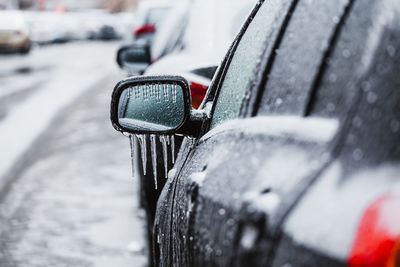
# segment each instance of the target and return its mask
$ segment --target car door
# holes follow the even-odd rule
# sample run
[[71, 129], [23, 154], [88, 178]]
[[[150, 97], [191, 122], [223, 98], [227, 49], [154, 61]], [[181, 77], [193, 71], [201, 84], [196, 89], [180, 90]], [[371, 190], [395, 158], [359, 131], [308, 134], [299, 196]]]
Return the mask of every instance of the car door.
[[[180, 156], [185, 158], [180, 166], [176, 166], [159, 199], [155, 227], [157, 266], [266, 266], [271, 263], [275, 244], [282, 221], [286, 215], [319, 173], [331, 161], [330, 152], [333, 148], [334, 140], [341, 129], [339, 120], [335, 118], [313, 118], [305, 116], [314, 91], [315, 80], [325, 59], [320, 47], [321, 42], [327, 44], [334, 33], [333, 21], [326, 16], [319, 21], [330, 31], [297, 31], [302, 27], [306, 28], [313, 21], [306, 1], [269, 1], [264, 3], [260, 2], [260, 6], [250, 18], [244, 33], [234, 44], [232, 58], [228, 58], [226, 68], [222, 67], [207, 99], [213, 103], [211, 122], [204, 135], [196, 140], [186, 140], [186, 145]], [[316, 3], [314, 12], [318, 13], [319, 8], [325, 8], [329, 15], [341, 17], [346, 6], [344, 2], [339, 4]], [[293, 39], [300, 41], [309, 36], [309, 45], [293, 50]], [[295, 7], [297, 12], [292, 14]]]

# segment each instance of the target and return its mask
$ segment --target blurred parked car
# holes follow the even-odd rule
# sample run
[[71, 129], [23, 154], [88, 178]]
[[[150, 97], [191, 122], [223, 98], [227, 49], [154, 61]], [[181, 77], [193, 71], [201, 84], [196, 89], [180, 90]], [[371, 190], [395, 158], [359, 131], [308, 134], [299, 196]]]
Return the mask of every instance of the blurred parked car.
[[93, 40], [109, 40], [120, 39], [124, 37], [126, 29], [125, 29], [130, 23], [126, 16], [121, 16], [118, 14], [111, 14], [107, 12], [96, 11], [92, 11], [87, 13], [82, 13], [86, 15], [83, 19], [82, 24], [85, 25], [86, 33], [87, 38]]
[[[125, 134], [138, 135], [142, 155], [151, 154], [152, 159], [157, 158], [155, 138], [160, 139], [165, 153], [167, 144], [173, 145], [172, 135], [178, 134], [186, 136], [158, 201], [153, 233], [154, 266], [344, 266], [355, 267], [400, 266], [400, 75], [400, 1], [300, 1], [260, 0], [232, 45], [218, 70], [199, 110], [195, 111], [191, 106], [189, 84], [184, 78], [175, 76], [152, 76], [130, 77], [117, 84], [112, 96], [111, 119], [114, 127]], [[144, 169], [155, 168], [156, 160], [142, 161]], [[172, 165], [174, 155], [163, 153], [165, 165]], [[155, 176], [158, 184], [163, 178], [163, 173]]]
[[192, 1], [184, 0], [176, 0], [173, 5], [167, 13], [154, 36], [154, 41], [150, 44], [147, 42], [140, 39], [135, 41], [132, 45], [123, 45], [118, 51], [117, 56], [117, 63], [131, 75], [139, 74], [143, 74], [150, 64], [155, 62], [164, 56], [176, 50], [180, 42], [187, 24], [188, 10]]
[[5, 51], [25, 53], [29, 52], [31, 48], [31, 42], [29, 38], [27, 26], [22, 15], [20, 11], [0, 11], [0, 51]]
[[74, 33], [74, 28], [70, 25], [76, 25], [74, 21], [69, 18], [66, 14], [53, 12], [43, 11], [39, 12], [33, 11], [31, 12], [24, 12], [27, 23], [29, 27], [29, 31], [31, 38], [34, 43], [41, 44], [58, 43], [62, 43], [67, 42], [74, 39], [77, 33]]
[[171, 7], [173, 1], [161, 0], [148, 0], [139, 2], [136, 12], [136, 25], [133, 31], [134, 40], [143, 40], [149, 44], [151, 44], [152, 38], [154, 35], [159, 24], [164, 18], [168, 11]]
[[98, 38], [101, 40], [111, 40], [120, 39], [120, 37], [114, 27], [110, 25], [103, 25], [100, 29]]

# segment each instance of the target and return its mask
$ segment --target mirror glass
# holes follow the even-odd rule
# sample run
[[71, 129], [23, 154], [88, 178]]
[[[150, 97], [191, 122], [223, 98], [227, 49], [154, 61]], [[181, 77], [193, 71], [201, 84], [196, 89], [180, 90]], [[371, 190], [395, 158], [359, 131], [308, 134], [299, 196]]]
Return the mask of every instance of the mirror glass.
[[118, 54], [118, 61], [121, 66], [121, 67], [139, 72], [143, 71], [149, 66], [150, 62], [150, 55], [149, 51], [148, 46], [144, 45], [132, 45], [134, 46], [125, 47], [120, 50]]
[[185, 116], [185, 101], [183, 89], [180, 85], [171, 83], [148, 84], [136, 85], [126, 88], [122, 93], [119, 100], [118, 115], [119, 124], [124, 127], [132, 130], [160, 132], [173, 130], [179, 127], [184, 122]]

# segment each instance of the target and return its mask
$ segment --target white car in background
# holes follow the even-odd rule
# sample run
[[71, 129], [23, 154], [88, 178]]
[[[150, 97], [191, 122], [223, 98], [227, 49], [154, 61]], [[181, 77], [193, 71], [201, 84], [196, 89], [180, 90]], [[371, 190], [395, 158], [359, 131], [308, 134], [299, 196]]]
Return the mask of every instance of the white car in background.
[[3, 11], [0, 11], [0, 51], [13, 52], [28, 53], [31, 48], [31, 41], [29, 37], [29, 32], [23, 16], [20, 11], [12, 10], [7, 10]]
[[173, 5], [174, 1], [173, 0], [169, 1], [165, 0], [162, 1], [158, 0], [147, 0], [140, 2], [135, 13], [136, 22], [135, 23], [135, 27], [133, 31], [133, 36], [134, 40], [142, 40], [150, 44], [158, 28], [160, 23], [164, 18], [170, 9]]

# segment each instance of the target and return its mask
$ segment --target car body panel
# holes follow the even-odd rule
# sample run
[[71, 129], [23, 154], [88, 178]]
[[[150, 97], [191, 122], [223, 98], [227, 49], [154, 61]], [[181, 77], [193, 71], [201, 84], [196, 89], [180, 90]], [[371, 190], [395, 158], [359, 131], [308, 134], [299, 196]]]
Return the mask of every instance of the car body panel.
[[[400, 196], [400, 110], [398, 104], [400, 97], [399, 85], [400, 55], [387, 50], [400, 42], [400, 20], [387, 15], [392, 14], [393, 7], [373, 1], [358, 1], [353, 8], [354, 15], [349, 20], [343, 31], [343, 45], [351, 49], [353, 54], [351, 63], [345, 62], [345, 58], [333, 61], [327, 72], [350, 76], [346, 81], [351, 81], [356, 95], [352, 113], [348, 117], [346, 132], [341, 145], [335, 155], [336, 160], [326, 170], [297, 206], [285, 223], [283, 239], [279, 247], [275, 267], [284, 262], [298, 261], [296, 254], [291, 255], [282, 251], [293, 250], [302, 247], [304, 253], [326, 255], [341, 262], [346, 262], [356, 238], [357, 231], [365, 212], [371, 203], [384, 196], [391, 195]], [[314, 108], [319, 109], [329, 98], [332, 102], [332, 94], [321, 95]], [[304, 257], [304, 265], [316, 265], [320, 263], [314, 256]], [[396, 219], [396, 210], [393, 210], [392, 224], [399, 225]], [[372, 14], [380, 16], [382, 19], [378, 24]], [[323, 91], [330, 92], [328, 83], [324, 83], [320, 86], [328, 88]], [[312, 227], [312, 235], [306, 236], [301, 233], [309, 232]], [[356, 72], [351, 71], [353, 64], [358, 67]], [[359, 30], [360, 23], [367, 26]], [[343, 53], [338, 48], [334, 53]], [[380, 38], [376, 39], [377, 30]], [[320, 246], [322, 239], [324, 244]]]
[[[277, 116], [231, 121], [218, 127], [200, 139], [176, 181], [176, 188], [174, 201], [172, 229], [173, 265], [190, 266], [216, 265], [221, 266], [240, 266], [251, 263], [260, 266], [268, 261], [268, 251], [273, 247], [271, 241], [278, 231], [280, 220], [300, 194], [303, 188], [329, 160], [329, 155], [325, 155], [327, 147], [337, 131], [337, 121], [306, 120], [296, 117], [281, 117]], [[316, 124], [321, 126], [319, 135], [314, 134]], [[233, 250], [240, 255], [232, 255]], [[321, 128], [325, 128], [324, 134]]]

